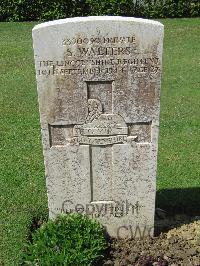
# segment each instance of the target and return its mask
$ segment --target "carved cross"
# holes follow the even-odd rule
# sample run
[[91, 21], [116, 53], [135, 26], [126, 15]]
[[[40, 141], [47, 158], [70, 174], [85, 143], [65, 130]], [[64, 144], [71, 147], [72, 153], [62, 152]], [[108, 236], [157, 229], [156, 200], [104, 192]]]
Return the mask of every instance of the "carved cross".
[[[83, 145], [89, 145], [90, 169], [91, 198], [91, 202], [112, 201], [111, 197], [112, 193], [113, 157], [113, 145], [126, 143], [128, 141], [149, 141], [149, 135], [151, 135], [151, 123], [134, 123], [126, 124], [123, 117], [113, 112], [113, 90], [112, 81], [94, 81], [92, 82], [87, 82], [88, 112], [88, 116], [87, 116], [84, 124], [80, 125], [60, 125], [59, 122], [50, 125], [50, 145], [53, 146], [74, 144]], [[102, 190], [102, 183], [104, 187]]]

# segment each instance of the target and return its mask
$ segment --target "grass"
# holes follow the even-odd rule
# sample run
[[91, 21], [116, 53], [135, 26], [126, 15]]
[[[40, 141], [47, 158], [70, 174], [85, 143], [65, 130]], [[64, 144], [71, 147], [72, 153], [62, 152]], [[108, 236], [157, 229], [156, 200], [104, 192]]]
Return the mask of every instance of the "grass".
[[[34, 218], [41, 216], [45, 218], [48, 214], [40, 131], [36, 86], [32, 45], [31, 30], [36, 23], [1, 23], [0, 30], [0, 61], [1, 74], [0, 103], [1, 107], [0, 118], [1, 163], [0, 168], [1, 177], [0, 190], [0, 238], [0, 265], [17, 265], [21, 248], [26, 238], [30, 226]], [[200, 110], [200, 65], [198, 59], [200, 52], [199, 38], [200, 34], [200, 19], [172, 19], [160, 20], [165, 26], [162, 93], [161, 98], [161, 109], [158, 172], [157, 184], [158, 190], [157, 205], [161, 207], [172, 202], [176, 204], [183, 202], [195, 205], [200, 203], [200, 194], [198, 189], [200, 185], [200, 172], [199, 168], [200, 162], [200, 128], [199, 124]]]
[[198, 204], [199, 212], [200, 210], [200, 118], [200, 68], [199, 59], [200, 47], [199, 43], [200, 25], [200, 19], [170, 19], [162, 21], [165, 26], [164, 54], [163, 63], [163, 76], [161, 100], [160, 132], [158, 170], [157, 187], [164, 195], [158, 193], [158, 199], [161, 199], [161, 207], [167, 204], [183, 204], [187, 207]]

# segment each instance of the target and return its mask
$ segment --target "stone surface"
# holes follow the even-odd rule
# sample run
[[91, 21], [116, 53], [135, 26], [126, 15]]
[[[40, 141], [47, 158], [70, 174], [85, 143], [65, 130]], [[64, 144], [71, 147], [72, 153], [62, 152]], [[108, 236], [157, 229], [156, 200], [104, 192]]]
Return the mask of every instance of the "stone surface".
[[49, 214], [52, 219], [59, 213], [75, 211], [97, 219], [106, 226], [110, 235], [116, 237], [135, 237], [141, 231], [145, 234], [153, 234], [155, 203], [157, 150], [159, 119], [159, 104], [163, 33], [163, 25], [158, 22], [133, 18], [111, 17], [88, 17], [67, 19], [44, 23], [34, 27], [33, 36], [39, 103], [48, 196]]

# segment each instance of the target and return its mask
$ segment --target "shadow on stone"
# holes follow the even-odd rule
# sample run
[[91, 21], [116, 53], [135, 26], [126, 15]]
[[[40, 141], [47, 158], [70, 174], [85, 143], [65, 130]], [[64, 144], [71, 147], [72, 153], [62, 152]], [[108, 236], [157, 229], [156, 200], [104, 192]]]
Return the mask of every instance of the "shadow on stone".
[[189, 188], [187, 189], [165, 189], [158, 191], [157, 190], [156, 199], [155, 226], [155, 236], [159, 235], [162, 232], [166, 232], [173, 228], [192, 222], [192, 221], [200, 219], [200, 188]]

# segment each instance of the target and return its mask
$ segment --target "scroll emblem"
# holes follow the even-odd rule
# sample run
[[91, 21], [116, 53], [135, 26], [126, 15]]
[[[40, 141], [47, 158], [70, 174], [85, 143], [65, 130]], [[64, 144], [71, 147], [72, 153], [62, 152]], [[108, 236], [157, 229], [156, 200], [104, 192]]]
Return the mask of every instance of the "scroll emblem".
[[106, 145], [119, 143], [123, 143], [127, 142], [128, 128], [122, 116], [118, 114], [104, 114], [103, 112], [102, 105], [100, 101], [96, 99], [88, 99], [88, 115], [83, 125], [74, 125], [74, 137], [71, 142], [77, 143], [89, 145], [89, 144], [96, 145]]

